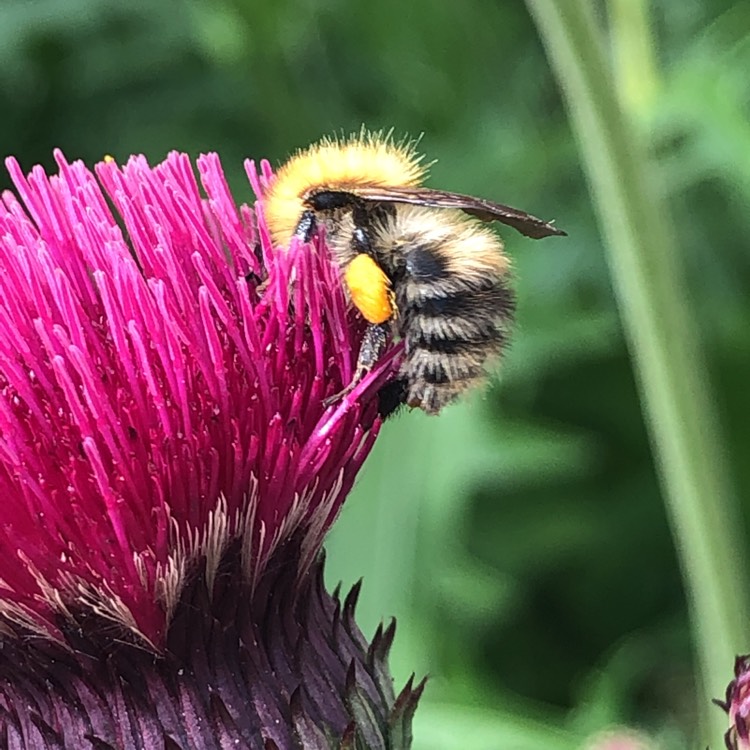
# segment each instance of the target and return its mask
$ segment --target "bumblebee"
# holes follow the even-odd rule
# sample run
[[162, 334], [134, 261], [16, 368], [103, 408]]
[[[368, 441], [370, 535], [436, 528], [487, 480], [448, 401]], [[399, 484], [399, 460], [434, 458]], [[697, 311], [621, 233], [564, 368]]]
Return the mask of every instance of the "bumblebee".
[[375, 364], [391, 334], [404, 340], [405, 355], [397, 380], [381, 392], [381, 412], [386, 416], [404, 403], [434, 415], [468, 389], [482, 384], [508, 341], [516, 302], [510, 283], [510, 265], [500, 238], [485, 224], [498, 221], [533, 239], [566, 234], [555, 226], [519, 210], [483, 199], [423, 187], [427, 169], [414, 141], [394, 141], [391, 135], [364, 131], [342, 139], [327, 138], [296, 154], [279, 169], [264, 199], [264, 215], [274, 243], [287, 246], [293, 236], [309, 242], [319, 227], [325, 227], [328, 245], [352, 303], [370, 324], [363, 338], [354, 383]]

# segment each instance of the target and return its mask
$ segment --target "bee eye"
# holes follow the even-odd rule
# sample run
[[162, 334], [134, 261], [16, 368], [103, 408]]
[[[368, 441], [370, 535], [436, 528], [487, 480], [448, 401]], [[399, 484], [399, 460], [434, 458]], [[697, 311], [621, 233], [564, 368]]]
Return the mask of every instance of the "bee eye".
[[306, 198], [305, 203], [316, 211], [329, 211], [340, 208], [347, 208], [353, 205], [356, 201], [355, 197], [350, 193], [339, 191], [329, 191], [325, 190], [312, 194]]

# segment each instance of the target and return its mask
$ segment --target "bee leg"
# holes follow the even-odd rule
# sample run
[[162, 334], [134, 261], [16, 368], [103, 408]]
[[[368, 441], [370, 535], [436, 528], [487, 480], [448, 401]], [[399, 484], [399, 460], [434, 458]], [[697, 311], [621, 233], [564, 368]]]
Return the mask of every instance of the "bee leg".
[[[317, 221], [313, 211], [307, 210], [303, 213], [295, 229], [294, 234], [300, 241], [306, 243], [311, 241], [317, 229]], [[270, 281], [266, 270], [264, 279], [261, 279], [258, 274], [251, 272], [245, 275], [247, 283], [255, 283], [255, 289], [260, 298], [265, 293]], [[263, 268], [261, 244], [256, 242], [255, 250], [255, 254], [261, 268]], [[292, 304], [290, 300], [290, 310], [292, 310]]]
[[365, 375], [370, 372], [381, 356], [386, 345], [390, 326], [389, 324], [370, 324], [365, 331], [358, 356], [357, 367], [354, 377], [355, 382], [359, 381]]
[[310, 242], [317, 229], [317, 223], [315, 213], [310, 210], [303, 211], [303, 213], [295, 229], [294, 235], [303, 242]]
[[267, 273], [264, 267], [262, 250], [260, 242], [256, 242], [254, 248], [253, 253], [257, 262], [257, 272], [254, 270], [249, 270], [244, 277], [247, 284], [253, 286], [260, 297], [265, 291], [269, 282]]
[[380, 358], [387, 342], [390, 325], [386, 324], [371, 324], [366, 329], [361, 343], [355, 372], [351, 382], [341, 391], [323, 400], [324, 408], [348, 395], [356, 386], [366, 374], [370, 372]]

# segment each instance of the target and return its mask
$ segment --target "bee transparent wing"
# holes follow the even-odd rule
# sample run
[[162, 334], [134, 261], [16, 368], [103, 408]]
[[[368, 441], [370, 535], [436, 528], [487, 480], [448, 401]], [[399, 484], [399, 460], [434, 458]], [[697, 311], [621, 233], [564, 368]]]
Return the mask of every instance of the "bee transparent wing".
[[538, 239], [555, 235], [567, 235], [564, 231], [547, 222], [525, 212], [505, 205], [474, 197], [445, 191], [422, 188], [374, 187], [366, 186], [352, 191], [358, 198], [375, 201], [411, 204], [430, 207], [458, 209], [485, 222], [497, 221], [512, 227], [527, 237]]

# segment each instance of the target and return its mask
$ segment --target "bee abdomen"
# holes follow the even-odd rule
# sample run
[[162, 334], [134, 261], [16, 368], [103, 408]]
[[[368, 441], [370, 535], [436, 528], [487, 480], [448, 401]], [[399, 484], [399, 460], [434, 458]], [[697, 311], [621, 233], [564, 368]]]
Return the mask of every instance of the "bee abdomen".
[[400, 373], [408, 385], [406, 403], [430, 413], [436, 413], [453, 401], [464, 391], [485, 381], [487, 365], [499, 356], [508, 339], [515, 306], [514, 296], [504, 277], [489, 266], [486, 275], [466, 277], [444, 271], [429, 281], [424, 274], [416, 277], [407, 276], [398, 295], [401, 334], [405, 341], [406, 357]]

